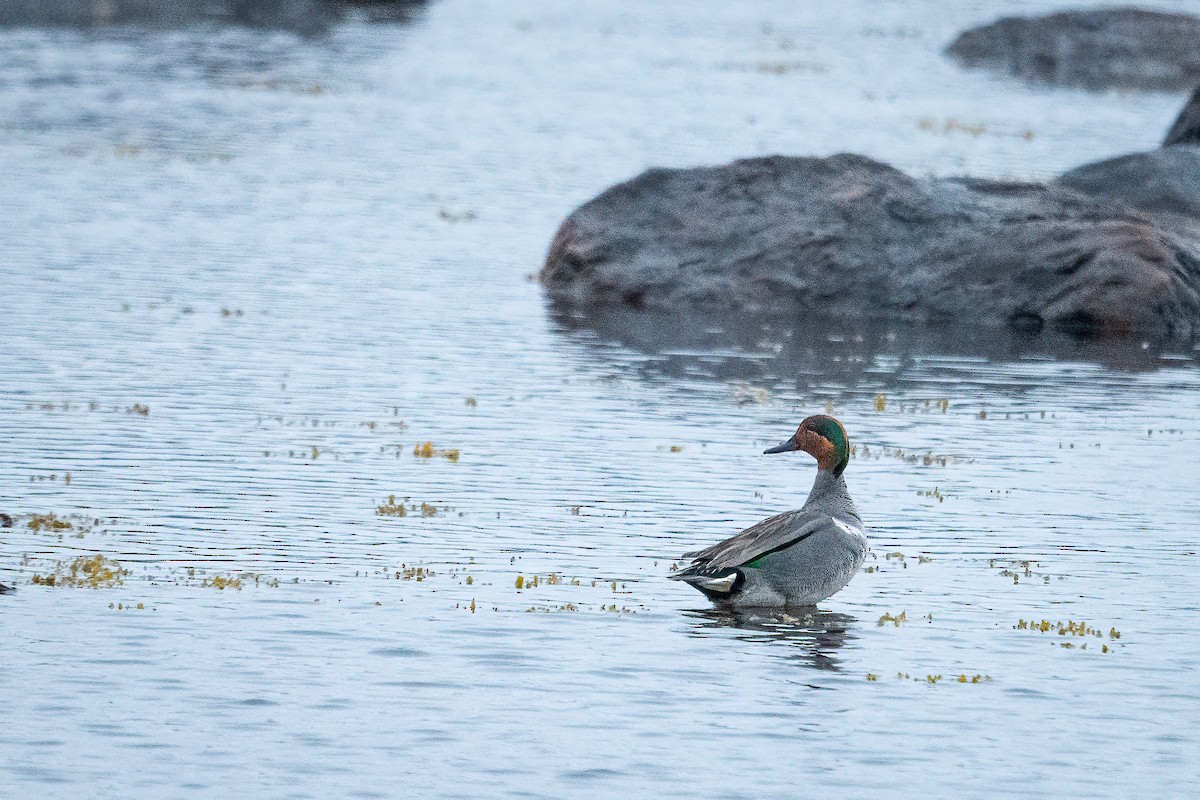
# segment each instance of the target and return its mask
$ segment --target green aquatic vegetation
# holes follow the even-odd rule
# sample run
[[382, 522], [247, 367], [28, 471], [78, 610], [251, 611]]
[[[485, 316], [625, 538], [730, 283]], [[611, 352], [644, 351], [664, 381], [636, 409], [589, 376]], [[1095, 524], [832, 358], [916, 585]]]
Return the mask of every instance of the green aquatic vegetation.
[[945, 496], [940, 491], [939, 487], [936, 485], [932, 491], [918, 491], [918, 496], [934, 498], [939, 502], [944, 502]]
[[877, 681], [879, 676], [877, 674], [867, 673], [866, 678], [867, 681]]
[[876, 395], [873, 402], [874, 410], [877, 412], [885, 412], [887, 404], [887, 399], [886, 395], [881, 393]]
[[142, 602], [138, 602], [136, 606], [119, 602], [115, 604], [110, 602], [108, 608], [116, 610], [145, 610], [145, 606]]
[[54, 571], [46, 575], [35, 574], [31, 580], [32, 584], [55, 587], [86, 588], [111, 588], [123, 585], [123, 578], [130, 573], [116, 561], [98, 553], [90, 557], [80, 556], [69, 562], [57, 561]]
[[465, 397], [465, 406], [473, 408], [477, 406], [477, 400], [473, 397]]
[[907, 622], [906, 609], [898, 615], [894, 615], [888, 612], [884, 613], [877, 622], [877, 626], [881, 627], [889, 623], [896, 627], [900, 627], [900, 625]]
[[145, 417], [149, 415], [150, 411], [149, 406], [140, 403], [136, 403], [126, 408], [127, 413], [140, 415]]

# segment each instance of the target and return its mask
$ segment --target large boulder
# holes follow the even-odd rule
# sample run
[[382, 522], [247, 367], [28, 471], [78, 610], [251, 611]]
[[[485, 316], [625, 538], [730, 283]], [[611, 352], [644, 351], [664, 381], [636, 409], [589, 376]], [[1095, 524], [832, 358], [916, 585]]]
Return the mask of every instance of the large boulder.
[[1170, 91], [1192, 88], [1200, 79], [1200, 19], [1191, 15], [1126, 8], [1069, 10], [1037, 17], [1009, 17], [966, 31], [948, 46], [946, 53], [967, 68], [985, 68], [1008, 73], [1032, 82], [1081, 87], [1096, 90], [1113, 88]]
[[1113, 199], [1150, 212], [1172, 212], [1200, 218], [1200, 88], [1197, 88], [1170, 129], [1161, 148], [1086, 164], [1066, 172], [1056, 180], [1057, 184], [1088, 194]]
[[608, 190], [570, 214], [555, 236], [540, 277], [553, 299], [580, 306], [624, 305], [701, 311], [704, 307], [755, 311], [959, 322], [1037, 328], [1046, 325], [1079, 333], [1187, 337], [1200, 332], [1200, 224], [1184, 218], [1162, 219], [1061, 187], [961, 179], [918, 179], [864, 156], [843, 154], [827, 158], [768, 157], [737, 161], [724, 166], [687, 169], [654, 169]]

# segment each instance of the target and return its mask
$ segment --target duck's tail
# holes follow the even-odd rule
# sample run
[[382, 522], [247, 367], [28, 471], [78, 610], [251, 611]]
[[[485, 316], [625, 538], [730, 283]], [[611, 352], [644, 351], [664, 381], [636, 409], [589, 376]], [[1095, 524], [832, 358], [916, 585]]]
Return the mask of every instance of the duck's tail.
[[737, 588], [745, 578], [738, 569], [711, 570], [707, 561], [695, 561], [690, 564], [668, 575], [669, 579], [684, 581], [694, 586], [702, 592], [714, 598], [727, 597]]

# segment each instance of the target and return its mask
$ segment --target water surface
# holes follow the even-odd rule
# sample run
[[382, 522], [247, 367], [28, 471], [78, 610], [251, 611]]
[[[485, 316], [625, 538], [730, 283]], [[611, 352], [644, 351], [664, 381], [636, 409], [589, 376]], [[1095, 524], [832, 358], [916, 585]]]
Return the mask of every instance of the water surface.
[[[1156, 144], [1182, 97], [1037, 89], [958, 69], [938, 53], [958, 30], [1014, 10], [1013, 3], [860, 3], [799, 11], [792, 3], [486, 4], [441, 0], [407, 26], [344, 22], [319, 39], [239, 29], [0, 31], [0, 215], [0, 442], [1, 580], [18, 588], [0, 600], [0, 796], [209, 796], [233, 790], [268, 797], [661, 795], [908, 797], [1182, 796], [1197, 776], [1197, 477], [1200, 473], [1200, 381], [1195, 352], [834, 321], [576, 315], [549, 307], [532, 280], [557, 223], [579, 202], [651, 165], [691, 165], [767, 153], [863, 152], [916, 173], [1042, 178], [1083, 161]], [[806, 415], [832, 408], [858, 447], [846, 477], [871, 530], [873, 556], [848, 588], [807, 615], [717, 615], [691, 588], [663, 579], [674, 558], [803, 501], [813, 472], [805, 457], [759, 455]], [[128, 571], [95, 589], [33, 584], [97, 553]], [[73, 527], [31, 529], [34, 515], [53, 514]]]

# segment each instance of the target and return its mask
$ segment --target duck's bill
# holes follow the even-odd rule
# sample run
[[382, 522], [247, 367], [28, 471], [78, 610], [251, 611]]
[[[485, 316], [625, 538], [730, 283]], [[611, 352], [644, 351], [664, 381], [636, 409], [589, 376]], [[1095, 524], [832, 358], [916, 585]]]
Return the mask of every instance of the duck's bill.
[[764, 454], [773, 454], [794, 451], [800, 448], [795, 436], [782, 443], [763, 451]]

